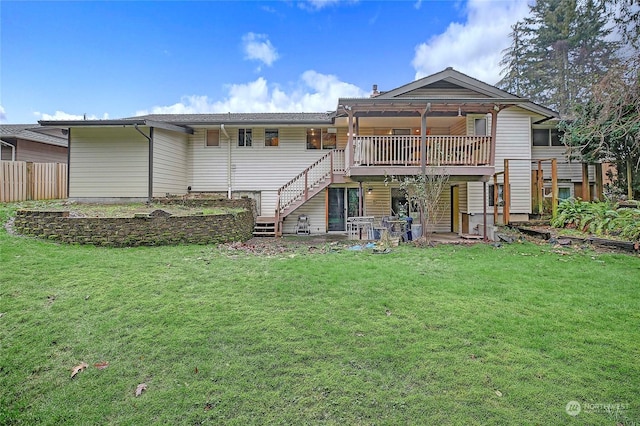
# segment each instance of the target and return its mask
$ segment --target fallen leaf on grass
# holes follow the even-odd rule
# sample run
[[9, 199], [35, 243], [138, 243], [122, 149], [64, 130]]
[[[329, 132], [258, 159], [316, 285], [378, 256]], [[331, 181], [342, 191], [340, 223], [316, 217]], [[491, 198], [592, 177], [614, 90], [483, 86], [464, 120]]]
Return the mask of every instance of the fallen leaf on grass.
[[95, 367], [100, 370], [107, 368], [109, 366], [109, 362], [97, 362], [99, 363], [95, 363], [94, 366]]
[[72, 369], [71, 378], [75, 377], [77, 374], [87, 368], [88, 366], [89, 365], [84, 362], [81, 362], [80, 364], [76, 366]]
[[197, 367], [195, 367], [195, 374], [198, 374], [199, 371]]
[[392, 312], [391, 311], [387, 309], [385, 312], [387, 316], [391, 316], [392, 314]]
[[143, 391], [144, 391], [147, 389], [147, 385], [144, 383], [142, 383], [138, 385], [135, 392], [135, 396], [137, 397], [141, 395]]
[[503, 395], [501, 391], [497, 390], [496, 389], [495, 393], [498, 397], [502, 397]]

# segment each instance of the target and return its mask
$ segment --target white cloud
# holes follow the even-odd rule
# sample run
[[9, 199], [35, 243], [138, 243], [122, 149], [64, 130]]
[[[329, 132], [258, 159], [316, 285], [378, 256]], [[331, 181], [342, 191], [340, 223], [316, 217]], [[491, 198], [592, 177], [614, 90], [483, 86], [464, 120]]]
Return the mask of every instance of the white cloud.
[[452, 22], [444, 33], [432, 37], [428, 41], [417, 46], [412, 64], [416, 71], [415, 78], [418, 79], [444, 69], [450, 66], [460, 71], [491, 84], [495, 84], [500, 78], [500, 67], [499, 62], [502, 57], [501, 51], [510, 45], [510, 39], [508, 35], [511, 31], [511, 26], [528, 14], [529, 9], [526, 0], [487, 1], [483, 0], [469, 0], [466, 6], [466, 22], [462, 23]]
[[261, 61], [268, 66], [271, 66], [273, 62], [277, 60], [279, 56], [275, 47], [271, 43], [267, 35], [261, 34], [256, 34], [252, 32], [249, 32], [242, 37], [244, 52], [245, 50], [245, 59]]
[[99, 118], [93, 114], [89, 115], [87, 114], [79, 115], [75, 114], [71, 114], [61, 111], [57, 110], [54, 114], [50, 114], [38, 112], [32, 113], [40, 120], [52, 121], [75, 120], [81, 120], [85, 119], [90, 120], [105, 119], [109, 119], [109, 114], [105, 112], [101, 118]]
[[4, 108], [1, 104], [0, 107], [0, 122], [2, 122], [6, 121], [6, 113]]
[[271, 85], [262, 77], [248, 83], [228, 85], [226, 98], [217, 102], [205, 96], [193, 95], [184, 97], [177, 103], [167, 106], [156, 106], [148, 110], [137, 111], [135, 115], [158, 114], [168, 114], [179, 113], [184, 114], [207, 113], [246, 112], [322, 112], [336, 109], [338, 97], [365, 97], [369, 94], [353, 84], [340, 81], [336, 76], [323, 74], [310, 70], [302, 74], [299, 81], [289, 92], [283, 90], [277, 85]]
[[320, 10], [327, 7], [342, 4], [351, 4], [358, 3], [359, 0], [306, 0], [299, 3], [300, 8], [308, 10], [315, 11]]

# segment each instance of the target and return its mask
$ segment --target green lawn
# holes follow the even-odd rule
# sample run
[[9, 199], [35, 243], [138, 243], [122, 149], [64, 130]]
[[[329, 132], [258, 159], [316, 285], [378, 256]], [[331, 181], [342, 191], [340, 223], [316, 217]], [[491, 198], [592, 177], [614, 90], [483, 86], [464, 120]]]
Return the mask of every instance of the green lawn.
[[[524, 243], [495, 248], [489, 245], [418, 248], [402, 246], [385, 255], [359, 251], [300, 248], [277, 255], [255, 255], [208, 246], [115, 249], [62, 245], [9, 235], [1, 229], [0, 240], [0, 424], [295, 424], [402, 424], [635, 425], [640, 424], [640, 258], [568, 249], [564, 255], [549, 246]], [[582, 411], [573, 418], [564, 410], [569, 401], [581, 402]], [[90, 367], [71, 378], [71, 370], [83, 361]], [[135, 389], [142, 382], [148, 387], [138, 398]], [[94, 367], [99, 362], [110, 363], [104, 370]], [[11, 210], [0, 206], [0, 216]]]

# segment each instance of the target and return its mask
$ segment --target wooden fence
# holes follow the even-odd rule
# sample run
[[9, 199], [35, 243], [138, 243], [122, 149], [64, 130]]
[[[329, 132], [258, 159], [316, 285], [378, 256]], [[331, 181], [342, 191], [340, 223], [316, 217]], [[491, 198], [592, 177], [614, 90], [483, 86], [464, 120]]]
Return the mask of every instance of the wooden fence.
[[0, 202], [12, 202], [30, 200], [63, 199], [68, 197], [67, 190], [67, 165], [60, 163], [37, 163], [18, 161], [0, 161]]

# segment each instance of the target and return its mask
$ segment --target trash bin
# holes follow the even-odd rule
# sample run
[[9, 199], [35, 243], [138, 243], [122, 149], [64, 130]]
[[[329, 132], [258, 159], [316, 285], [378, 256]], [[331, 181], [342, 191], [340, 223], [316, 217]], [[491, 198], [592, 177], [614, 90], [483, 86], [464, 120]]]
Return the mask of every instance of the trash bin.
[[406, 223], [406, 227], [405, 240], [408, 241], [412, 241], [412, 225], [413, 219], [409, 216], [408, 215], [405, 219]]
[[412, 232], [412, 237], [416, 238], [417, 239], [421, 237], [422, 235], [422, 225], [420, 224], [415, 224], [411, 226]]

